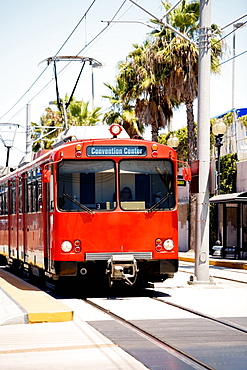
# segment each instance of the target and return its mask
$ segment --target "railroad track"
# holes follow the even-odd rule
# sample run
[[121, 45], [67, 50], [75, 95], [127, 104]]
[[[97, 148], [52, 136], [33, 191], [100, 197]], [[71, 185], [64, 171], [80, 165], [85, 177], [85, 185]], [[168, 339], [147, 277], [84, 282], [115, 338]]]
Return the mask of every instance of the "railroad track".
[[159, 298], [155, 297], [151, 297], [151, 299], [155, 300], [164, 304], [166, 304], [191, 313], [199, 317], [204, 318], [208, 320], [212, 321], [225, 326], [229, 328], [231, 328], [247, 334], [247, 328], [244, 327], [230, 322], [229, 321], [213, 317], [213, 316], [199, 312], [199, 311], [185, 307], [181, 305], [174, 303], [165, 301]]
[[[116, 314], [96, 303], [90, 300], [86, 299], [87, 303], [108, 315], [116, 321], [136, 334], [149, 341], [159, 348], [165, 353], [164, 358], [172, 357], [180, 362], [180, 366], [175, 369], [191, 369], [204, 370], [202, 369], [214, 370], [213, 368], [186, 353], [172, 344], [158, 338], [154, 335], [139, 327], [133, 323]], [[186, 368], [182, 366], [187, 365]], [[97, 330], [101, 331], [98, 327]], [[163, 368], [166, 369], [166, 367]]]
[[[173, 332], [168, 339], [163, 337], [169, 337], [166, 332], [176, 320], [160, 320], [155, 320], [155, 309], [153, 319], [130, 319], [123, 315], [119, 314], [115, 309], [105, 303], [107, 299], [86, 299], [87, 303], [108, 315], [111, 319], [105, 324], [97, 322], [88, 322], [94, 327], [136, 358], [149, 368], [170, 370], [170, 367], [165, 365], [167, 356], [171, 357], [180, 363], [180, 367], [176, 367], [176, 369], [210, 369], [215, 370], [228, 369], [229, 367], [222, 366], [221, 356], [223, 360], [227, 353], [227, 349], [228, 341], [232, 343], [235, 341], [239, 343], [240, 349], [247, 345], [247, 329], [240, 325], [223, 319], [219, 319], [191, 309], [178, 304], [172, 303], [160, 298], [151, 296], [145, 298], [153, 302], [172, 307], [176, 310], [185, 311], [189, 315], [193, 315], [194, 319], [186, 320], [181, 320], [181, 329], [179, 332], [178, 327], [173, 328]], [[135, 351], [132, 352], [132, 345], [126, 347], [126, 337], [130, 338], [132, 334], [141, 338], [141, 343], [145, 340], [150, 342], [155, 346], [159, 348], [159, 355], [161, 359], [164, 355], [163, 367], [152, 366], [143, 360], [141, 355], [136, 356]], [[214, 346], [219, 349], [220, 355], [212, 354]], [[201, 353], [194, 355], [198, 352], [195, 348], [198, 340]], [[186, 342], [181, 345], [179, 336], [184, 336]], [[211, 349], [208, 352], [208, 356], [204, 353], [209, 345]], [[219, 339], [217, 344], [212, 343], [211, 340], [215, 343], [214, 335]], [[120, 298], [127, 301], [135, 298]], [[197, 326], [203, 330], [192, 330]], [[206, 334], [208, 342], [204, 339], [205, 335], [204, 332], [209, 334]], [[218, 368], [215, 362], [221, 362]], [[121, 339], [121, 331], [125, 340]], [[162, 310], [162, 308], [157, 306], [157, 310]], [[197, 332], [198, 338], [194, 337]], [[113, 301], [119, 299], [114, 297]], [[142, 349], [145, 351], [145, 344]], [[118, 336], [114, 331], [118, 331]], [[138, 306], [138, 298], [136, 303]], [[178, 320], [178, 326], [180, 321]]]

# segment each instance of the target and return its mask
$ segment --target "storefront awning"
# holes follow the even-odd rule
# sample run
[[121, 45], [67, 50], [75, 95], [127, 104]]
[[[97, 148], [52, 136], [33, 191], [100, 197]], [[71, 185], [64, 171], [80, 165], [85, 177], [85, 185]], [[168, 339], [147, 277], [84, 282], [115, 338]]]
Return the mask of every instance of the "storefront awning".
[[247, 192], [241, 192], [239, 193], [225, 194], [214, 196], [211, 198], [209, 200], [210, 203], [232, 203], [247, 202]]

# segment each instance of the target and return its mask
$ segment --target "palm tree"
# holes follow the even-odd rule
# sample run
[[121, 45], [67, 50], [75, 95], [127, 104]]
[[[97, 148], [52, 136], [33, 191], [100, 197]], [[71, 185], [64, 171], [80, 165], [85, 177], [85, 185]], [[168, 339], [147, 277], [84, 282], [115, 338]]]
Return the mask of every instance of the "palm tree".
[[54, 111], [49, 107], [45, 109], [45, 113], [40, 117], [40, 124], [32, 122], [31, 124], [33, 127], [33, 133], [32, 137], [33, 141], [32, 150], [36, 152], [41, 149], [51, 149], [53, 144], [55, 141], [59, 133], [59, 128], [63, 127], [63, 118], [60, 111]]
[[[168, 64], [172, 67], [164, 82], [168, 96], [172, 99], [185, 104], [187, 116], [188, 146], [188, 161], [190, 165], [196, 158], [196, 144], [195, 121], [194, 116], [193, 103], [198, 94], [198, 60], [199, 52], [197, 47], [192, 43], [190, 43], [174, 33], [169, 29], [165, 28], [160, 23], [160, 30], [155, 32], [156, 42], [159, 46], [161, 59], [165, 58]], [[183, 0], [180, 5], [170, 12], [167, 18], [167, 22], [176, 29], [191, 39], [195, 42], [197, 40], [199, 28], [199, 10], [200, 6], [199, 1], [193, 1], [189, 3], [187, 0]], [[222, 53], [222, 42], [216, 39], [221, 33], [215, 33], [215, 37], [211, 41], [211, 71], [215, 73], [219, 73], [219, 59]], [[195, 214], [195, 198], [190, 191], [189, 201], [190, 203], [190, 215], [194, 220]], [[193, 223], [189, 222], [190, 238], [190, 244], [193, 249], [195, 234], [195, 228]], [[168, 2], [162, 3], [167, 11], [171, 6]], [[211, 26], [213, 32], [218, 28], [214, 25]]]
[[168, 71], [165, 65], [157, 64], [156, 55], [159, 50], [156, 44], [149, 41], [147, 41], [142, 45], [133, 44], [134, 50], [129, 53], [126, 61], [119, 63], [119, 72], [117, 79], [123, 87], [122, 95], [124, 101], [136, 100], [135, 109], [135, 113], [138, 119], [139, 127], [151, 125], [152, 131], [152, 140], [157, 142], [159, 129], [168, 125], [172, 115], [172, 109], [177, 102], [171, 100], [164, 91], [164, 87], [160, 82], [161, 76], [165, 75]]
[[88, 125], [94, 126], [100, 120], [99, 117], [101, 116], [100, 107], [96, 107], [91, 113], [88, 109], [89, 102], [79, 101], [74, 100], [76, 99], [72, 99], [70, 104], [67, 110], [67, 113], [69, 125], [84, 126], [90, 126]]
[[[165, 77], [164, 83], [167, 95], [172, 99], [178, 102], [179, 104], [184, 103], [186, 107], [188, 135], [188, 141], [189, 153], [188, 162], [190, 163], [196, 159], [195, 123], [194, 114], [193, 103], [198, 94], [198, 60], [199, 52], [198, 47], [182, 38], [169, 29], [163, 27], [163, 24], [160, 24], [160, 30], [153, 33], [153, 36], [156, 37], [156, 42], [159, 47], [158, 57], [162, 62], [166, 61], [170, 67], [170, 72]], [[187, 0], [183, 0], [180, 5], [170, 12], [167, 18], [167, 22], [176, 29], [194, 41], [198, 39], [200, 5], [199, 1], [193, 1], [189, 3]], [[216, 39], [221, 34], [217, 32], [212, 40], [211, 47], [211, 71], [218, 74], [220, 70], [220, 64], [219, 59], [222, 54], [222, 42]], [[171, 6], [168, 1], [163, 3], [166, 10], [169, 10]], [[218, 28], [215, 24], [211, 26], [213, 32]]]
[[107, 83], [104, 84], [109, 88], [111, 92], [111, 96], [102, 96], [110, 100], [111, 106], [111, 110], [105, 113], [104, 118], [103, 116], [103, 121], [109, 125], [116, 123], [122, 125], [131, 138], [137, 136], [137, 137], [141, 136], [142, 130], [138, 125], [133, 106], [129, 100], [124, 98], [124, 92], [125, 90], [123, 84], [123, 80], [117, 79], [115, 87]]
[[[59, 110], [54, 111], [49, 107], [45, 109], [45, 113], [40, 117], [40, 124], [32, 123], [32, 126], [35, 127], [33, 138], [34, 140], [33, 149], [34, 153], [40, 149], [51, 149], [58, 135], [64, 128], [64, 122], [62, 114]], [[101, 108], [97, 107], [91, 113], [88, 109], [89, 102], [80, 101], [76, 101], [73, 97], [67, 111], [67, 118], [69, 126], [95, 125], [100, 119], [101, 114], [100, 111]], [[65, 101], [67, 101], [69, 97], [65, 96]], [[56, 102], [53, 103], [57, 106]]]

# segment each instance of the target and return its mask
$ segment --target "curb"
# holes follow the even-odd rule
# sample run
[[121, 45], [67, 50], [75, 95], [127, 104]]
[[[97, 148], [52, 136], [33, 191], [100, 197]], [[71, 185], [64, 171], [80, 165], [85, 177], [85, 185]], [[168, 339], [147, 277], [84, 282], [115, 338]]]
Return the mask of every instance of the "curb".
[[73, 311], [71, 310], [63, 303], [50, 296], [46, 293], [34, 286], [26, 282], [6, 271], [0, 268], [0, 286], [3, 290], [8, 296], [26, 315], [26, 323], [60, 322], [71, 321], [73, 320]]
[[[247, 263], [238, 260], [238, 261], [223, 260], [213, 259], [209, 259], [209, 265], [224, 267], [247, 270]], [[182, 261], [186, 262], [190, 262], [194, 263], [195, 262], [195, 258], [191, 256], [179, 256], [179, 260]]]

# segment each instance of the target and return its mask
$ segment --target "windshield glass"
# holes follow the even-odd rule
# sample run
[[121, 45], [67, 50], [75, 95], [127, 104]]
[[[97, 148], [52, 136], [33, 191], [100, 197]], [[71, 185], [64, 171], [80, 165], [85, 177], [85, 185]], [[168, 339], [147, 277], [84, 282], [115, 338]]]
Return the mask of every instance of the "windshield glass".
[[174, 182], [173, 166], [171, 161], [167, 160], [122, 160], [119, 165], [120, 177], [120, 205], [123, 210], [142, 210], [147, 209], [151, 211], [164, 210], [168, 210], [173, 209], [175, 205]]
[[149, 212], [174, 209], [175, 203], [173, 165], [170, 160], [159, 160], [151, 159], [139, 160], [128, 159], [120, 161], [119, 166], [119, 200], [116, 196], [116, 176], [115, 163], [110, 160], [65, 160], [59, 163], [58, 168], [58, 208], [63, 211], [87, 212], [98, 211], [110, 211], [116, 208], [118, 203], [123, 211], [134, 210], [139, 211], [146, 210]]
[[113, 197], [115, 193], [115, 166], [114, 162], [109, 160], [105, 161], [72, 160], [68, 161], [63, 161], [59, 163], [58, 178], [58, 206], [61, 210], [72, 211], [85, 211], [90, 212], [90, 210], [111, 210], [115, 208], [116, 204], [113, 200]]

